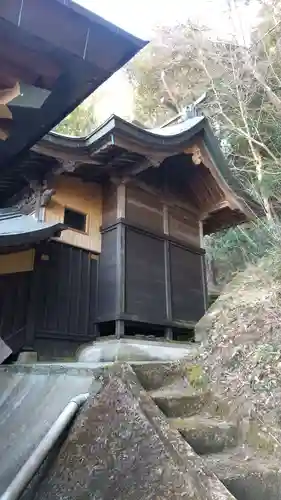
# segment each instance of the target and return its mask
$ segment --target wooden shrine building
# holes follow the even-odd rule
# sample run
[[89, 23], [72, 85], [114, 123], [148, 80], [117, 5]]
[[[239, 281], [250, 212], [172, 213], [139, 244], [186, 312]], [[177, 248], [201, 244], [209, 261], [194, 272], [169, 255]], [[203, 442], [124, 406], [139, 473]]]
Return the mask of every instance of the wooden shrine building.
[[[38, 186], [45, 182], [50, 172], [44, 157], [38, 165], [38, 155], [35, 162], [30, 150], [33, 146], [102, 83], [137, 53], [146, 43], [136, 38], [81, 7], [71, 0], [1, 0], [0, 5], [0, 180], [0, 207], [5, 207], [9, 198], [16, 194], [26, 197], [26, 186], [38, 202]], [[28, 339], [27, 331], [32, 332], [30, 310], [33, 286], [31, 276], [35, 261], [39, 242], [57, 234], [62, 226], [54, 224], [41, 224], [37, 221], [26, 217], [13, 208], [0, 212], [1, 239], [0, 250], [0, 362], [4, 337], [15, 353], [24, 346], [33, 344]]]
[[202, 236], [253, 218], [257, 208], [236, 183], [232, 176], [206, 118], [197, 116], [182, 123], [157, 130], [146, 130], [113, 116], [86, 138], [76, 138], [50, 133], [34, 145], [24, 159], [18, 162], [12, 173], [0, 172], [0, 195], [3, 207], [0, 213], [0, 335], [13, 350], [34, 349], [42, 359], [72, 356], [80, 345], [91, 341], [100, 335], [154, 334], [176, 339], [193, 328], [206, 309], [206, 285]]
[[73, 355], [81, 344], [94, 340], [98, 335], [147, 333], [175, 339], [191, 329], [206, 310], [206, 288], [203, 235], [251, 219], [257, 208], [234, 181], [205, 117], [194, 117], [183, 123], [157, 130], [145, 130], [113, 116], [86, 138], [65, 137], [49, 131], [104, 81], [139, 51], [146, 44], [68, 0], [1, 0], [0, 5], [0, 364], [2, 342], [16, 354], [24, 350], [35, 350], [41, 359], [65, 358]]

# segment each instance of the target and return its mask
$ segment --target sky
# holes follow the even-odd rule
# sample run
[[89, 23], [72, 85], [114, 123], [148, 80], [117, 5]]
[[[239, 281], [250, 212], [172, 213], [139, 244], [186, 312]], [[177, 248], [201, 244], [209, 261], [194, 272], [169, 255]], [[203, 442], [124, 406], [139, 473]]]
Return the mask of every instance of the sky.
[[[237, 11], [230, 22], [227, 8], [229, 4], [236, 5], [236, 0], [74, 0], [79, 4], [138, 37], [149, 40], [153, 32], [153, 27], [161, 25], [172, 25], [190, 20], [209, 27], [211, 36], [226, 39], [230, 37], [234, 32], [239, 41], [247, 44], [249, 40], [250, 26], [257, 13], [257, 0], [251, 0], [249, 8]], [[123, 72], [119, 71], [100, 88], [106, 90], [99, 94], [99, 99], [95, 106], [95, 113], [101, 123], [113, 113], [130, 120], [133, 120], [133, 92]], [[115, 98], [118, 93], [118, 99]]]
[[256, 0], [251, 0], [249, 8], [241, 8], [238, 16], [236, 15], [234, 21], [229, 21], [227, 13], [227, 4], [235, 4], [235, 0], [139, 0], [74, 0], [79, 4], [103, 17], [111, 22], [141, 38], [149, 39], [155, 25], [167, 24], [169, 25], [189, 19], [200, 22], [206, 25], [220, 37], [225, 37], [235, 30], [239, 33], [240, 38], [242, 30], [246, 37], [250, 24], [255, 16], [256, 12]]

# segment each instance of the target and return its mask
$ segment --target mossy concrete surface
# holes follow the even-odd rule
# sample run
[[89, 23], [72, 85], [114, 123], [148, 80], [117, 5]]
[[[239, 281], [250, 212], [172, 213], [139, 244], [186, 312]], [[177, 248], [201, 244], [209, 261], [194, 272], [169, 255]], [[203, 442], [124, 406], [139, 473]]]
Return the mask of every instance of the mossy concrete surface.
[[192, 447], [196, 453], [201, 455], [209, 453], [215, 453], [220, 452], [226, 448], [231, 448], [237, 446], [238, 442], [238, 429], [236, 424], [229, 422], [223, 421], [219, 419], [209, 418], [199, 415], [189, 418], [184, 418], [170, 419], [169, 422], [172, 427], [178, 429]]
[[168, 417], [189, 417], [195, 415], [199, 413], [209, 404], [211, 397], [211, 393], [209, 392], [195, 393], [186, 389], [185, 391], [170, 391], [166, 390], [153, 392], [149, 393], [159, 407], [165, 414]]
[[213, 471], [238, 500], [280, 500], [281, 496], [281, 475], [280, 462], [268, 457], [256, 453], [253, 449], [246, 446], [241, 446], [236, 449], [221, 453], [206, 456], [205, 463], [209, 470]]
[[177, 380], [184, 379], [187, 375], [188, 366], [186, 361], [182, 360], [183, 361], [169, 362], [152, 362], [137, 364], [133, 362], [131, 365], [139, 380], [141, 384], [145, 389], [149, 391], [156, 390], [166, 385], [171, 384]]
[[172, 429], [160, 411], [138, 381], [130, 365], [115, 364], [99, 376], [102, 386], [98, 396], [92, 396], [80, 413], [70, 433], [48, 473], [37, 490], [34, 500], [78, 499], [90, 500], [150, 500], [162, 499], [177, 500], [181, 499], [192, 500], [235, 500], [232, 496], [212, 472], [206, 469], [202, 460], [183, 439], [177, 431]]

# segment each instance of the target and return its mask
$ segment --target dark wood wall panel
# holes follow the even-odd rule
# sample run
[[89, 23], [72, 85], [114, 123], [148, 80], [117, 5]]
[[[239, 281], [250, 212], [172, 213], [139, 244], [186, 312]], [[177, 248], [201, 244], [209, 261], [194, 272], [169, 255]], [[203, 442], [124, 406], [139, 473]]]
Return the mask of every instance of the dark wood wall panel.
[[105, 320], [114, 319], [116, 314], [116, 308], [117, 276], [117, 227], [115, 227], [102, 234], [102, 251], [100, 256], [98, 286], [98, 319], [102, 321], [105, 317]]
[[142, 226], [153, 231], [163, 232], [163, 207], [160, 200], [152, 194], [148, 193], [143, 190], [129, 185], [126, 190], [126, 219], [129, 223]]
[[170, 245], [171, 278], [172, 312], [173, 320], [177, 321], [196, 322], [203, 316], [205, 308], [204, 301], [204, 293], [202, 260], [203, 256], [200, 254], [194, 253], [184, 248], [171, 243]]
[[30, 314], [34, 314], [34, 320], [35, 336], [69, 337], [76, 338], [85, 337], [93, 335], [96, 311], [97, 268], [98, 264], [97, 257], [89, 251], [56, 242], [50, 242], [37, 252], [35, 270], [35, 277], [33, 285], [37, 290], [30, 308]]
[[9, 274], [0, 276], [0, 335], [4, 341], [8, 344], [13, 351], [16, 352], [22, 348], [25, 343], [26, 322], [27, 306], [29, 298], [29, 291], [31, 272], [23, 272], [21, 273]]
[[184, 209], [168, 207], [169, 221], [169, 235], [183, 242], [190, 243], [199, 248], [200, 246], [199, 217], [193, 214]]
[[103, 185], [103, 190], [102, 213], [102, 226], [105, 227], [109, 226], [115, 223], [117, 218], [117, 186], [111, 183]]
[[165, 284], [164, 242], [164, 241], [149, 235], [126, 228], [126, 263], [125, 286], [125, 303], [126, 313], [134, 316], [142, 321], [160, 322], [161, 323], [166, 319]]

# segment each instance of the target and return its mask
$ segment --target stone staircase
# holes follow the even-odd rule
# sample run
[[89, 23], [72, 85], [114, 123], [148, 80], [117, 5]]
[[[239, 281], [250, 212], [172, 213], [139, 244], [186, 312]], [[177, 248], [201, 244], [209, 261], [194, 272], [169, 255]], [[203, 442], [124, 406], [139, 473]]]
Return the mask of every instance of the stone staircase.
[[[57, 450], [52, 465], [48, 464], [46, 476], [38, 474], [38, 482], [28, 490], [23, 500], [51, 500], [57, 497], [57, 491], [62, 491], [69, 500], [87, 496], [89, 491], [104, 490], [97, 498], [156, 498], [148, 495], [153, 491], [157, 491], [157, 498], [175, 498], [222, 500], [281, 500], [281, 462], [271, 456], [267, 447], [254, 439], [250, 441], [237, 417], [231, 413], [228, 403], [217, 397], [190, 357], [181, 361], [137, 361], [121, 363], [102, 363], [96, 362], [59, 364], [1, 367], [0, 385], [2, 400], [2, 447], [5, 452], [5, 462], [0, 473], [0, 492], [5, 489], [24, 462], [49, 425], [73, 395], [87, 391], [91, 391], [91, 400], [78, 417], [62, 448]], [[122, 490], [119, 496], [115, 494], [107, 495], [110, 487]], [[94, 474], [97, 463], [105, 463], [104, 467]], [[15, 460], [13, 450], [17, 447], [19, 459]], [[177, 486], [170, 495], [171, 484]], [[150, 481], [153, 470], [155, 485]], [[113, 448], [116, 456], [111, 460]], [[149, 477], [145, 484], [142, 477]]]
[[219, 399], [208, 389], [194, 390], [184, 373], [182, 368], [179, 364], [167, 378], [158, 373], [156, 377], [151, 375], [147, 366], [146, 378], [142, 372], [139, 376], [142, 384], [167, 418], [172, 428], [177, 429], [198, 455], [202, 457], [207, 468], [218, 477], [237, 500], [281, 500], [281, 463], [269, 455], [268, 450], [258, 450], [248, 445], [239, 424], [234, 420], [230, 420], [227, 416], [227, 405]]

